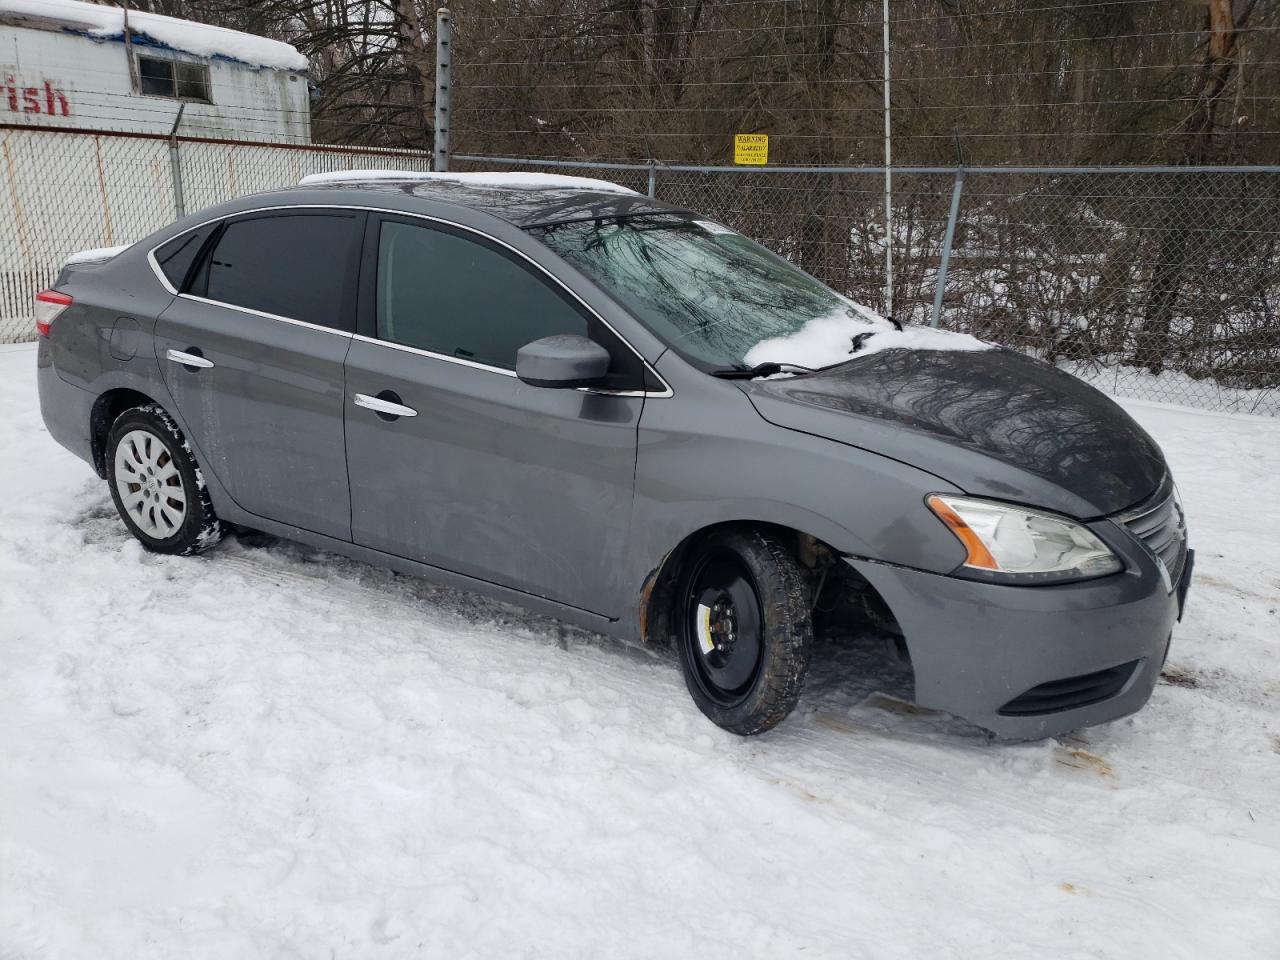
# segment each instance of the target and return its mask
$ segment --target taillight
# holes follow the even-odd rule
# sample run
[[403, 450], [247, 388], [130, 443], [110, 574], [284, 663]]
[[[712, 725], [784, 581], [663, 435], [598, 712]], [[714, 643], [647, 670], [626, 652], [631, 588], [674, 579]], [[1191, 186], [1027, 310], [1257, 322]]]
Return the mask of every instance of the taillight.
[[48, 337], [50, 333], [50, 328], [55, 319], [73, 304], [73, 298], [66, 294], [52, 290], [46, 290], [37, 294], [35, 298], [35, 318], [37, 331], [41, 337]]

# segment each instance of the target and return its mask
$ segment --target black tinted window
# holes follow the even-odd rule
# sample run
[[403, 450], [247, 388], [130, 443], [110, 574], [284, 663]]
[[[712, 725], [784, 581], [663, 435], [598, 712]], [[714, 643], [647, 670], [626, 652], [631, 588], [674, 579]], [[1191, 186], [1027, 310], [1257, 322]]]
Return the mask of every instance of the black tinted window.
[[154, 255], [157, 263], [173, 287], [181, 292], [190, 269], [199, 253], [204, 242], [214, 227], [210, 225], [181, 235], [157, 248]]
[[296, 215], [271, 216], [231, 222], [223, 230], [192, 291], [217, 301], [324, 326], [342, 329], [353, 329], [344, 307], [344, 294], [351, 262], [352, 244], [356, 235], [354, 217], [335, 215]]
[[532, 271], [487, 245], [432, 228], [389, 221], [382, 224], [380, 232], [377, 301], [377, 330], [380, 338], [457, 358], [514, 370], [517, 349], [534, 340], [556, 334], [591, 335], [586, 316]]

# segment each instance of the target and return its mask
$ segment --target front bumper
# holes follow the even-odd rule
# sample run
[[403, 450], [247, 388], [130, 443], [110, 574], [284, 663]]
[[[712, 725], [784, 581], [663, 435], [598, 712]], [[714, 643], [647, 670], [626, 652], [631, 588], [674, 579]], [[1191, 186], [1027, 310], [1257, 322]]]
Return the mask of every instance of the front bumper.
[[1052, 586], [1027, 587], [987, 584], [859, 559], [845, 560], [870, 582], [889, 606], [903, 631], [914, 671], [916, 701], [923, 706], [949, 712], [1009, 739], [1033, 739], [1053, 736], [1134, 713], [1147, 702], [1158, 679], [1190, 576], [1191, 564], [1187, 564], [1179, 584], [1170, 592], [1153, 556], [1111, 521], [1100, 521], [1091, 525], [1125, 561], [1126, 572], [1097, 580]]

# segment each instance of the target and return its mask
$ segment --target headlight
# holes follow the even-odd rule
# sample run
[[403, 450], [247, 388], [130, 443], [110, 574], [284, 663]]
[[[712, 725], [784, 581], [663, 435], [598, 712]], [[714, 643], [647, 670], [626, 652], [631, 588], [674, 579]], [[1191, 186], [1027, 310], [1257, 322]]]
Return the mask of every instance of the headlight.
[[1006, 504], [957, 496], [934, 494], [926, 497], [926, 503], [967, 549], [967, 557], [959, 573], [977, 578], [1015, 583], [1038, 583], [1095, 578], [1119, 572], [1124, 565], [1107, 546], [1085, 527], [1066, 518], [1045, 514]]

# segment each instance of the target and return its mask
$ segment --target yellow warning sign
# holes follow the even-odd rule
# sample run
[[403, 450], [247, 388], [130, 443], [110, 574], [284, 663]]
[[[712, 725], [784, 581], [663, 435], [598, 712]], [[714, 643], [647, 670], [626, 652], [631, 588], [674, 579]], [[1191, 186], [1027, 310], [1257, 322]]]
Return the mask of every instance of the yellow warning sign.
[[755, 133], [751, 134], [735, 133], [734, 146], [734, 163], [741, 165], [766, 165], [768, 161], [768, 135]]

